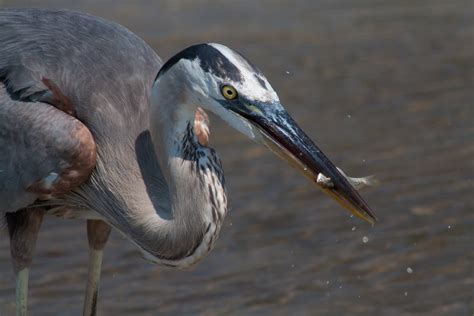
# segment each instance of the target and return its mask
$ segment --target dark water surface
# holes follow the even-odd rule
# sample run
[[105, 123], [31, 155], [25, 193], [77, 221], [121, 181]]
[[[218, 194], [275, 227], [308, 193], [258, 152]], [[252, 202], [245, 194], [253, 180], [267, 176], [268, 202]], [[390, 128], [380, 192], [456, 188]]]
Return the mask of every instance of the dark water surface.
[[[380, 217], [380, 223], [372, 227], [350, 216], [264, 148], [252, 143], [217, 119], [213, 119], [212, 144], [219, 152], [224, 163], [232, 206], [215, 251], [193, 271], [164, 270], [143, 261], [131, 243], [114, 233], [106, 249], [98, 315], [474, 315], [474, 5], [472, 1], [347, 0], [343, 1], [141, 1], [34, 1], [37, 6], [78, 9], [120, 22], [144, 38], [165, 59], [190, 44], [211, 41], [224, 43], [242, 52], [265, 72], [291, 114], [336, 164], [353, 176], [376, 174], [382, 185], [362, 193]], [[87, 244], [85, 222], [48, 218], [43, 226], [31, 275], [30, 315], [80, 315], [87, 272]], [[0, 240], [0, 315], [13, 313], [14, 283], [5, 233]], [[28, 6], [31, 1], [0, 1], [1, 6]]]

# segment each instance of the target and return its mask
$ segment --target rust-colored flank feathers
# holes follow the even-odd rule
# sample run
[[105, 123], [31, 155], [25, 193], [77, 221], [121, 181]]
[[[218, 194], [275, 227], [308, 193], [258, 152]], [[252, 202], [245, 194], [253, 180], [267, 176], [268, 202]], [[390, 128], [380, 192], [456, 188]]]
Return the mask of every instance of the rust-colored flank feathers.
[[74, 117], [78, 117], [76, 111], [69, 97], [63, 94], [59, 88], [54, 82], [47, 78], [43, 77], [41, 80], [45, 86], [52, 92], [51, 100], [51, 104], [60, 110]]
[[67, 160], [67, 167], [61, 171], [61, 172], [52, 184], [47, 183], [42, 179], [29, 186], [27, 191], [39, 194], [39, 199], [45, 200], [54, 197], [58, 197], [69, 192], [87, 180], [95, 166], [97, 157], [96, 146], [93, 136], [87, 127], [75, 117], [76, 112], [69, 98], [62, 93], [57, 85], [49, 79], [43, 78], [42, 81], [52, 91], [54, 100], [54, 105], [57, 109], [62, 111], [71, 116], [71, 122], [70, 127], [69, 134], [73, 145], [68, 152], [69, 156]]

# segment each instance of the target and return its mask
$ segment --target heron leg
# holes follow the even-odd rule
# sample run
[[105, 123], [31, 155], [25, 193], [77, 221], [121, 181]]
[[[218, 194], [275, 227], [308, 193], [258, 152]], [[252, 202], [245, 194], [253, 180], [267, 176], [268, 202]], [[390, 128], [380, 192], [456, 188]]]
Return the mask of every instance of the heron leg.
[[111, 228], [108, 224], [100, 220], [87, 220], [87, 229], [89, 245], [89, 260], [88, 275], [83, 313], [84, 316], [91, 316], [96, 314], [96, 307], [99, 287], [103, 250], [110, 234]]
[[29, 277], [29, 268], [31, 264], [38, 234], [45, 213], [44, 209], [32, 208], [20, 210], [14, 213], [7, 213], [6, 218], [10, 239], [10, 249], [14, 271], [16, 278], [16, 316], [25, 316], [27, 312], [28, 281]]

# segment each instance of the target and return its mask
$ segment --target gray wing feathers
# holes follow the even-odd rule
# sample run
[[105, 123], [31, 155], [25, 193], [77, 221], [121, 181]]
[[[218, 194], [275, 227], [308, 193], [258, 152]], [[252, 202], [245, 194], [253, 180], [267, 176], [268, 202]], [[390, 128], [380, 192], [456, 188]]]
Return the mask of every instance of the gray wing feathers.
[[[82, 123], [68, 115], [47, 104], [12, 101], [0, 83], [0, 212], [15, 211], [31, 204], [38, 198], [47, 198], [71, 189], [88, 178], [80, 173], [84, 166], [84, 160], [95, 159], [95, 151], [92, 155], [82, 151], [86, 148], [83, 145], [84, 139], [78, 131], [82, 128]], [[92, 161], [85, 167], [88, 168], [81, 173], [90, 173], [96, 161]], [[74, 171], [73, 175], [78, 181], [71, 181], [70, 172]]]
[[[0, 81], [2, 77], [13, 100], [51, 102], [51, 98], [43, 81], [44, 77], [54, 82], [62, 93], [69, 97], [77, 113], [77, 117], [89, 127], [100, 143], [107, 135], [101, 135], [109, 123], [115, 126], [116, 122], [125, 122], [132, 117], [138, 122], [146, 122], [148, 113], [148, 98], [153, 81], [162, 63], [159, 57], [144, 41], [124, 27], [109, 21], [82, 13], [60, 10], [18, 9], [20, 10], [0, 10]], [[128, 106], [123, 106], [125, 99]], [[111, 123], [109, 117], [115, 118]]]
[[[118, 150], [127, 151], [127, 155], [134, 155], [135, 140], [148, 126], [149, 97], [153, 81], [162, 63], [154, 51], [140, 38], [118, 24], [85, 14], [62, 10], [9, 9], [0, 11], [0, 211], [15, 210], [31, 203], [38, 197], [48, 198], [47, 186], [53, 184], [56, 193], [78, 184], [77, 172], [89, 170], [95, 158], [95, 143], [97, 147], [100, 168], [108, 167], [107, 171], [98, 169], [101, 175], [117, 174], [122, 170], [116, 160]], [[73, 106], [75, 118], [66, 114], [62, 106], [66, 103]], [[88, 154], [83, 157], [77, 157], [81, 150]], [[54, 175], [61, 175], [57, 180]]]
[[[34, 102], [39, 101], [48, 93], [48, 88], [42, 84], [42, 82], [34, 79], [34, 74], [23, 66], [21, 65], [7, 65], [9, 66], [0, 67], [0, 79], [5, 85], [6, 90], [13, 100], [33, 101]], [[2, 60], [1, 56], [0, 60]]]

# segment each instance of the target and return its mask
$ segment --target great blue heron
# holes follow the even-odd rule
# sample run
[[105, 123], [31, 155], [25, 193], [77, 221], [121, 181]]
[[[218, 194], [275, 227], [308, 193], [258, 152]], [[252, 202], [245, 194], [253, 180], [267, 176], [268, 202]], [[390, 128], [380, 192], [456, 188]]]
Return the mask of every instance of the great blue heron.
[[354, 214], [372, 223], [376, 220], [370, 208], [353, 187], [366, 184], [368, 180], [345, 177], [313, 143], [286, 112], [265, 76], [239, 53], [221, 44], [201, 44], [188, 47], [164, 63], [145, 42], [122, 26], [87, 14], [60, 10], [21, 9], [0, 11], [0, 210], [5, 216], [10, 236], [12, 258], [17, 281], [17, 314], [26, 315], [28, 273], [37, 236], [44, 214], [87, 219], [90, 249], [89, 268], [84, 314], [94, 314], [103, 249], [112, 226], [138, 246], [146, 259], [166, 266], [187, 267], [201, 260], [214, 246], [227, 209], [227, 199], [221, 163], [215, 151], [205, 146], [209, 135], [206, 114], [199, 107], [213, 112], [250, 138], [265, 145], [288, 162]]

